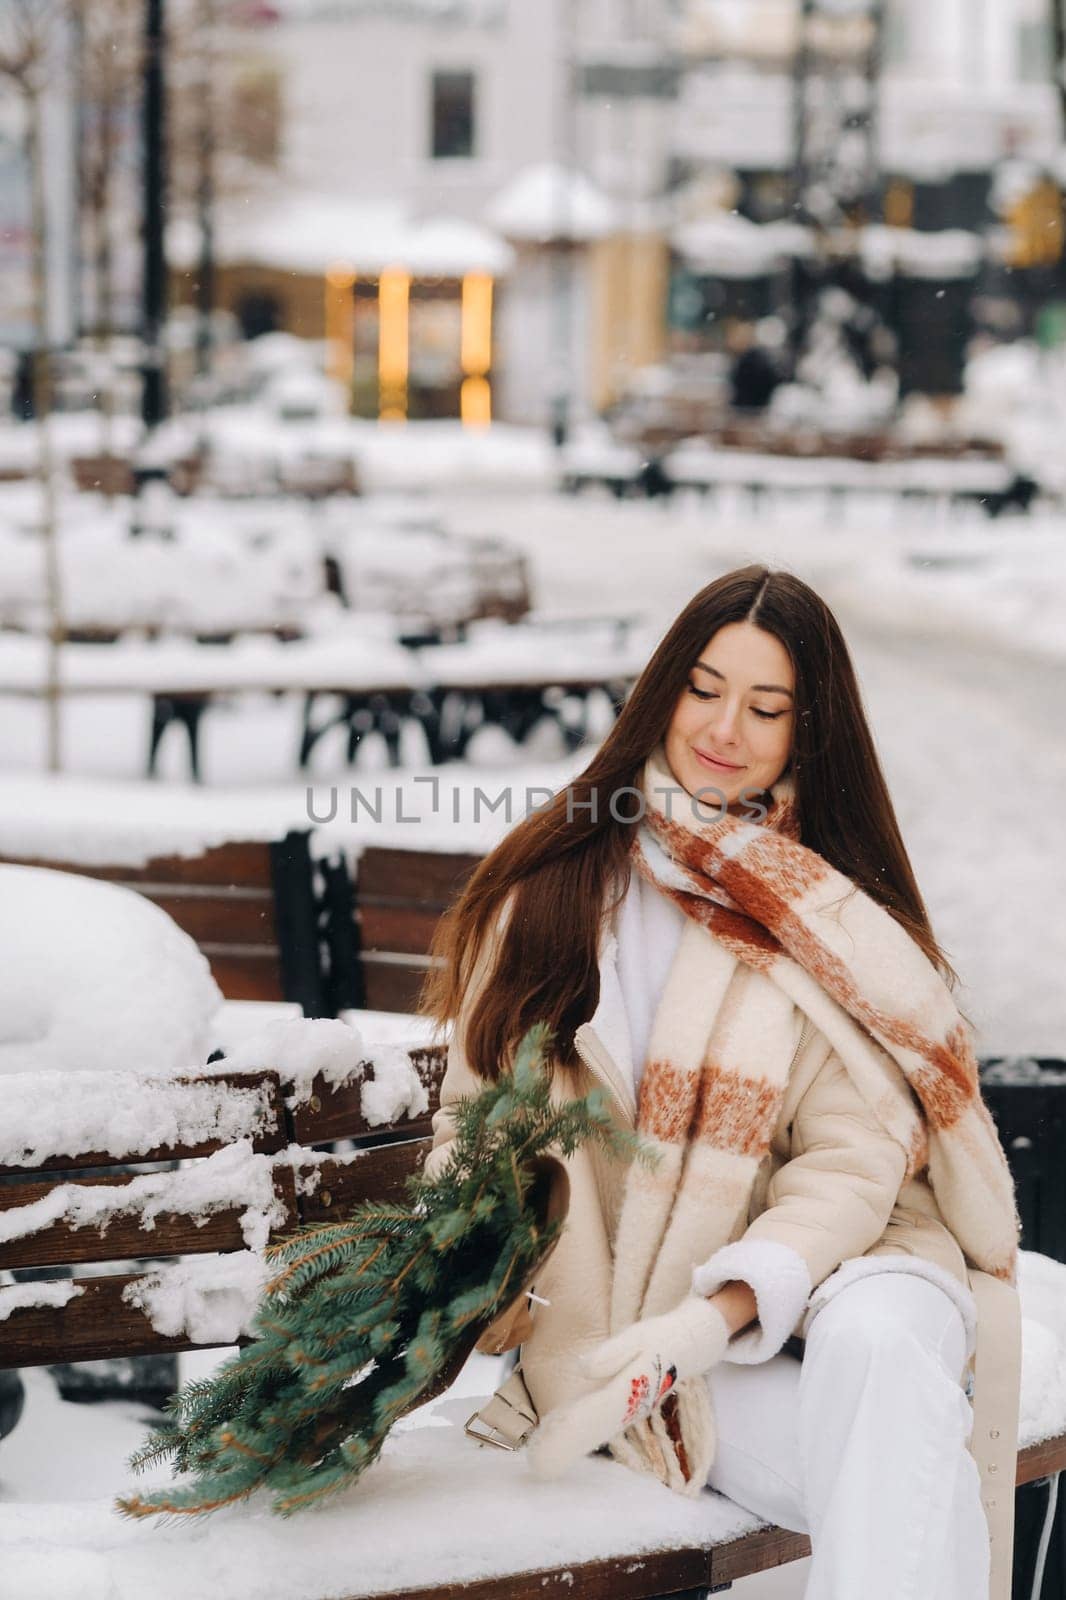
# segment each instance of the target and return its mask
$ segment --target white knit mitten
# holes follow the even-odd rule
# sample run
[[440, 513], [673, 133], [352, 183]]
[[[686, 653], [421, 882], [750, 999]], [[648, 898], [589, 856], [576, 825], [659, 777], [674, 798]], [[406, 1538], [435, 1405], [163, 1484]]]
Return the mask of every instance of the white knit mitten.
[[690, 1293], [673, 1311], [637, 1322], [578, 1358], [578, 1367], [590, 1378], [606, 1379], [597, 1388], [569, 1404], [555, 1408], [542, 1419], [526, 1447], [531, 1473], [544, 1480], [564, 1473], [573, 1462], [611, 1440], [632, 1423], [648, 1415], [680, 1380], [704, 1374], [722, 1360], [731, 1335], [723, 1316], [709, 1300]]

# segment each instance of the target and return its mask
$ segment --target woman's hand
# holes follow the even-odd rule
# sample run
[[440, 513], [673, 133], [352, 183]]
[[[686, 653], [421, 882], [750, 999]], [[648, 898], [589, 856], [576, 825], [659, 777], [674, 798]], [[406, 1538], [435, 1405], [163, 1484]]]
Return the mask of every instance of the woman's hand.
[[539, 1424], [526, 1447], [533, 1475], [544, 1480], [560, 1475], [576, 1460], [610, 1440], [635, 1421], [649, 1415], [681, 1379], [705, 1374], [722, 1358], [734, 1328], [713, 1299], [688, 1294], [671, 1312], [641, 1320], [578, 1358], [579, 1368], [589, 1377], [605, 1380], [594, 1391], [549, 1413]]

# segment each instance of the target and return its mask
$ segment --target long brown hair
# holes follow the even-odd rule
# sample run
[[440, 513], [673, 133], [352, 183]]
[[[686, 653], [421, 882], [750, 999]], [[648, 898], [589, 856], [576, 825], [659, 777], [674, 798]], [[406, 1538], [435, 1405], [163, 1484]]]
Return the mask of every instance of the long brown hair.
[[788, 652], [795, 672], [794, 723], [791, 757], [802, 841], [886, 909], [908, 932], [952, 989], [959, 980], [936, 942], [907, 854], [870, 731], [847, 645], [827, 604], [793, 574], [754, 563], [724, 575], [698, 592], [675, 620], [650, 658], [610, 733], [589, 764], [547, 807], [524, 818], [484, 859], [436, 930], [431, 953], [438, 958], [426, 981], [420, 1009], [443, 1023], [457, 1016], [486, 938], [505, 902], [510, 901], [505, 925], [463, 1025], [467, 1058], [481, 1077], [494, 1080], [526, 1030], [539, 1020], [550, 1024], [561, 1060], [572, 1057], [574, 1030], [593, 1014], [599, 998], [598, 955], [601, 927], [628, 885], [630, 828], [640, 806], [635, 791], [645, 761], [662, 740], [696, 659], [721, 627], [746, 620], [776, 637]]

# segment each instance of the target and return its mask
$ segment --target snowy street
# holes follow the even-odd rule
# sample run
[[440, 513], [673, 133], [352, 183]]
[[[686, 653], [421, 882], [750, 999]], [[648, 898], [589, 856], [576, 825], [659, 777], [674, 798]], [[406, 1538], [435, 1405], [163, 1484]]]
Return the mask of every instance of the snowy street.
[[[669, 507], [549, 494], [441, 493], [422, 503], [422, 511], [469, 534], [502, 536], [526, 553], [536, 608], [555, 616], [640, 615], [649, 641], [699, 586], [729, 567], [760, 559], [782, 564], [815, 586], [835, 608], [854, 656], [900, 821], [935, 926], [962, 980], [961, 1003], [978, 1025], [981, 1053], [1066, 1054], [1066, 998], [1047, 975], [1066, 966], [1066, 921], [1047, 911], [1066, 895], [1066, 857], [1059, 836], [1066, 753], [1066, 531], [1055, 521], [990, 526], [978, 515], [940, 526], [910, 511], [874, 528], [857, 522], [827, 528], [810, 509], [771, 500], [759, 524], [741, 514], [716, 516], [694, 498]], [[43, 715], [39, 703], [0, 694], [3, 764], [0, 774], [0, 851], [76, 856], [97, 815], [103, 833], [145, 829], [144, 839], [217, 834], [219, 827], [254, 837], [307, 822], [307, 790], [296, 769], [301, 697], [235, 696], [207, 713], [203, 731], [205, 787], [190, 789], [181, 730], [171, 730], [160, 751], [164, 782], [142, 782], [150, 706], [141, 694], [73, 699], [65, 708], [66, 777], [57, 784], [38, 783], [43, 756]], [[443, 783], [561, 783], [576, 767], [545, 724], [519, 752], [497, 728], [475, 735], [467, 762], [439, 768]], [[383, 753], [374, 739], [348, 770], [339, 729], [313, 751], [316, 814], [325, 815], [331, 785], [367, 784]], [[404, 742], [404, 768], [378, 776], [411, 792], [411, 778], [428, 773], [421, 739], [413, 729]], [[441, 820], [437, 848], [467, 848], [496, 834], [493, 818], [471, 830], [469, 806], [451, 841]], [[355, 618], [329, 648], [333, 668], [362, 661]], [[327, 831], [333, 844], [345, 844], [344, 809]], [[112, 680], [121, 678], [123, 646], [110, 646]], [[127, 681], [137, 682], [139, 655], [130, 649]], [[566, 628], [542, 646], [558, 658]], [[1033, 959], [1033, 926], [1041, 927], [1040, 959]]]

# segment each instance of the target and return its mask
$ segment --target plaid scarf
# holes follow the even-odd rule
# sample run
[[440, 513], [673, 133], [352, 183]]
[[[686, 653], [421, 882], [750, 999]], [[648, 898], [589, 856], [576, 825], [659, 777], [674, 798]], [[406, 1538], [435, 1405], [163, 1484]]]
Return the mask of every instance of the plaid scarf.
[[[794, 1053], [794, 1006], [808, 1015], [833, 1045], [870, 1108], [908, 1153], [907, 1177], [926, 1170], [942, 1215], [972, 1265], [1014, 1285], [1020, 1231], [1012, 1178], [993, 1123], [981, 1098], [972, 1039], [943, 979], [903, 927], [867, 894], [799, 840], [794, 788], [786, 775], [771, 788], [766, 818], [757, 823], [695, 803], [672, 775], [661, 749], [645, 764], [645, 816], [634, 836], [634, 866], [683, 910], [687, 920], [654, 1020], [638, 1099], [638, 1131], [661, 1155], [656, 1171], [634, 1162], [627, 1171], [615, 1240], [610, 1332], [669, 1309], [690, 1287], [692, 1268], [744, 1232], [753, 1183], [778, 1120]], [[636, 1470], [650, 1470], [681, 1493], [699, 1494], [713, 1458], [713, 1422], [705, 1382], [690, 1378], [654, 1412], [611, 1441], [611, 1453]]]

